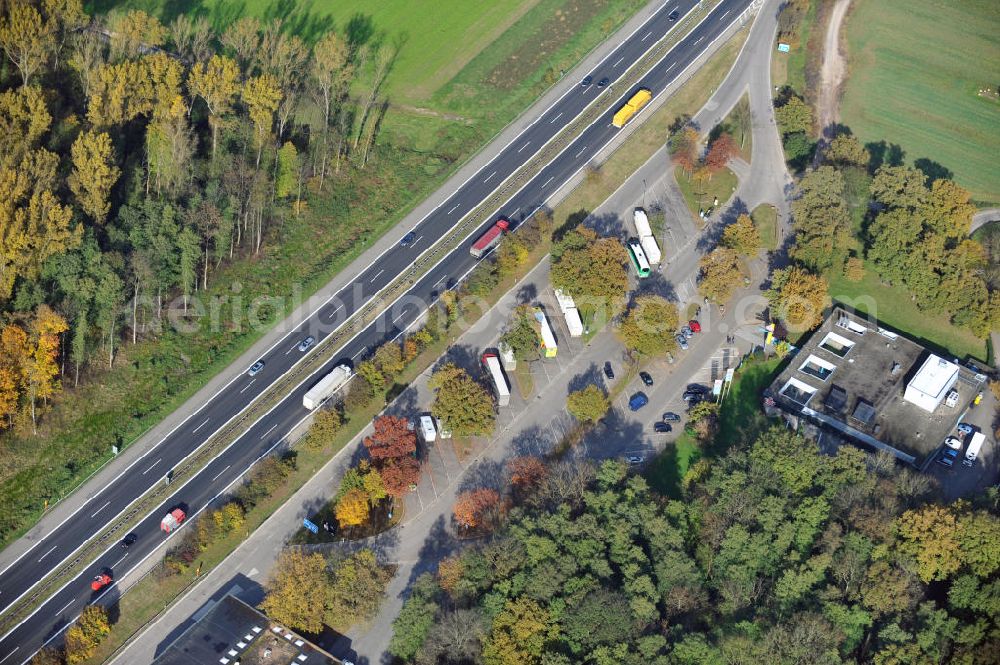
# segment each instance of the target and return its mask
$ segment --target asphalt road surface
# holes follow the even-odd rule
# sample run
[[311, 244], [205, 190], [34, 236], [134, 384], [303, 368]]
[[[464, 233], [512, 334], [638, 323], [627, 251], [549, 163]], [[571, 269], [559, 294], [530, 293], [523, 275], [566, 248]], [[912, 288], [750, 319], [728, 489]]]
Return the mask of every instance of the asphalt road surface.
[[[413, 243], [387, 251], [352, 283], [263, 355], [264, 369], [253, 378], [242, 374], [106, 488], [94, 496], [73, 516], [0, 574], [0, 607], [5, 608], [90, 538], [115, 515], [165, 477], [167, 473], [303, 357], [296, 345], [310, 334], [318, 343], [415, 261], [430, 244], [447, 233], [466, 212], [472, 210], [600, 94], [605, 94], [605, 112], [502, 207], [500, 214], [519, 224], [587, 163], [619, 131], [611, 126], [611, 116], [640, 86], [659, 94], [750, 5], [750, 0], [724, 0], [634, 88], [617, 90], [614, 81], [697, 5], [691, 0], [670, 1], [590, 72], [594, 83], [571, 89], [441, 205], [415, 227]], [[468, 248], [494, 221], [490, 220], [454, 251], [442, 259], [395, 304], [345, 346], [335, 358], [296, 389], [136, 527], [137, 541], [127, 551], [114, 544], [80, 575], [54, 594], [30, 617], [0, 639], [0, 664], [23, 662], [74, 619], [88, 602], [114, 603], [117, 588], [113, 586], [92, 594], [89, 581], [104, 570], [117, 578], [125, 574], [163, 542], [159, 527], [160, 519], [171, 507], [184, 506], [191, 517], [246, 471], [249, 465], [275, 448], [290, 429], [307, 415], [301, 397], [320, 377], [342, 362], [354, 362], [372, 349], [406, 329], [441, 291], [454, 286], [476, 263]], [[596, 83], [607, 76], [610, 84], [602, 91]], [[676, 10], [681, 18], [675, 21], [669, 15]]]

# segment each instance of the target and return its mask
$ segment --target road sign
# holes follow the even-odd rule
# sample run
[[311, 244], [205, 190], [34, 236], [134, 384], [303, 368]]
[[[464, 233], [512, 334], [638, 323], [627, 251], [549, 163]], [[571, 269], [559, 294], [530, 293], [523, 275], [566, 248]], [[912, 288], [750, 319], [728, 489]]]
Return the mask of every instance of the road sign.
[[318, 526], [305, 517], [303, 520], [303, 526], [309, 530], [314, 534], [317, 534], [319, 529]]
[[777, 49], [780, 52], [786, 53], [790, 52], [790, 45], [785, 43], [779, 43]]

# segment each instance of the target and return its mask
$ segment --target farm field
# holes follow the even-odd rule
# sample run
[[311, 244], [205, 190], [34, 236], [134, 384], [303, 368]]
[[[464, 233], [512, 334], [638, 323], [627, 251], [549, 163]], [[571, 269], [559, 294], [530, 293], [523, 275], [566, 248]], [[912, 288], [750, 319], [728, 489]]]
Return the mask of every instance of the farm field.
[[971, 191], [974, 202], [983, 207], [1000, 203], [1000, 131], [1000, 101], [978, 95], [979, 88], [994, 87], [1000, 79], [1000, 44], [995, 37], [1000, 28], [1000, 15], [993, 0], [955, 0], [946, 4], [929, 0], [859, 0], [848, 15], [846, 35], [849, 55], [849, 72], [841, 107], [841, 120], [864, 142], [880, 142], [899, 145], [908, 165], [926, 158], [952, 173], [957, 182]]

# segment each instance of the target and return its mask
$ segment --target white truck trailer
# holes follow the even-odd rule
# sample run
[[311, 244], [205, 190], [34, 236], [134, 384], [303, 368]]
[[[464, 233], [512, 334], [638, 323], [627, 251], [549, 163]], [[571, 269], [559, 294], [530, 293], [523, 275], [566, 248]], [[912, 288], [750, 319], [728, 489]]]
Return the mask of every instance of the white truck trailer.
[[640, 243], [646, 256], [648, 262], [652, 265], [659, 264], [662, 258], [660, 249], [655, 239], [652, 235], [640, 237]]
[[481, 359], [491, 378], [494, 388], [498, 406], [505, 406], [509, 405], [510, 399], [510, 389], [500, 363], [498, 356], [492, 353], [484, 353]]
[[338, 366], [313, 386], [303, 397], [303, 403], [304, 407], [310, 410], [314, 410], [327, 399], [348, 383], [353, 373], [350, 367], [342, 364]]
[[985, 435], [981, 432], [975, 432], [972, 437], [965, 454], [963, 465], [968, 467], [972, 467], [978, 457], [981, 448], [985, 440]]
[[574, 300], [570, 295], [565, 293], [559, 289], [555, 289], [555, 296], [560, 309], [566, 321], [567, 327], [571, 337], [580, 337], [583, 333], [583, 324]]
[[637, 235], [640, 238], [653, 235], [648, 219], [646, 212], [641, 208], [635, 208], [633, 220]]

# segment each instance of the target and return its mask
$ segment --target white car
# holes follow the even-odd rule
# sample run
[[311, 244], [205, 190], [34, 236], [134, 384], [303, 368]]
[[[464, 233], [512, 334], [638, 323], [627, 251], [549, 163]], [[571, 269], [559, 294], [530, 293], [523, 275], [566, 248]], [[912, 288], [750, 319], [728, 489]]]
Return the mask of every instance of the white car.
[[958, 438], [954, 437], [948, 437], [944, 440], [944, 444], [949, 448], [956, 450], [961, 450], [962, 446], [961, 442]]

